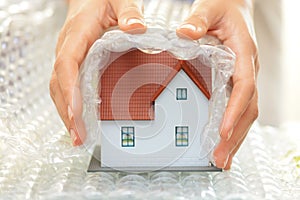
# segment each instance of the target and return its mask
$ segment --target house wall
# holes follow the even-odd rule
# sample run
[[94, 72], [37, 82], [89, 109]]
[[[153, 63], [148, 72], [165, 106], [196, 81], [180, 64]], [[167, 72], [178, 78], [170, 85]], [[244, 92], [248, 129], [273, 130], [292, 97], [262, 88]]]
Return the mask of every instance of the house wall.
[[[116, 167], [129, 166], [156, 166], [160, 167], [167, 166], [208, 166], [208, 159], [199, 160], [200, 148], [200, 136], [204, 127], [208, 120], [208, 100], [183, 70], [181, 70], [168, 85], [156, 100], [155, 105], [155, 120], [149, 121], [101, 121], [101, 162], [103, 166]], [[135, 147], [121, 147], [121, 126], [131, 126], [135, 127]], [[176, 147], [175, 142], [175, 126], [189, 126], [189, 147]], [[176, 88], [187, 88], [188, 92], [188, 99], [180, 101], [176, 100]]]

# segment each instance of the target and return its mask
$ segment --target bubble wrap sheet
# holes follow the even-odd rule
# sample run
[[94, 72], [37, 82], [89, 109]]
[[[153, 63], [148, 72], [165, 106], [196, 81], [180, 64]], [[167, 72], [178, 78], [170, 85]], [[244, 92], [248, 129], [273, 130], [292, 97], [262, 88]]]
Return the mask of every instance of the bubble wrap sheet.
[[0, 3], [0, 110], [0, 199], [125, 199], [207, 199], [211, 200], [230, 199], [300, 199], [300, 161], [299, 138], [293, 129], [284, 128], [276, 129], [255, 124], [250, 131], [238, 154], [234, 160], [230, 171], [218, 173], [169, 173], [163, 172], [157, 173], [135, 174], [111, 173], [86, 173], [91, 154], [83, 148], [73, 148], [68, 134], [65, 129], [49, 96], [48, 85], [53, 63], [55, 36], [59, 29], [58, 25], [63, 17], [64, 6], [61, 1], [25, 1], [19, 2], [15, 0]]

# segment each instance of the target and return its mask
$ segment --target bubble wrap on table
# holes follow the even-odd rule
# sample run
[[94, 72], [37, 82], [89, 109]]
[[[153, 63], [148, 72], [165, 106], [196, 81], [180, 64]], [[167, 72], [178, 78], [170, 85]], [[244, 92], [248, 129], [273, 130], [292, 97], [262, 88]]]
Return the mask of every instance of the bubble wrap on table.
[[[297, 134], [299, 127], [291, 129], [276, 129], [269, 127], [262, 127], [255, 123], [233, 163], [231, 170], [223, 173], [154, 173], [134, 175], [118, 173], [86, 173], [91, 154], [82, 148], [73, 148], [68, 134], [65, 129], [49, 96], [48, 85], [53, 63], [55, 36], [58, 30], [58, 22], [62, 15], [56, 15], [62, 12], [63, 6], [60, 1], [36, 1], [40, 5], [33, 8], [34, 3], [28, 4], [30, 13], [23, 9], [22, 23], [15, 23], [21, 18], [15, 19], [13, 11], [19, 6], [18, 2], [14, 0], [9, 12], [3, 14], [2, 10], [9, 10], [0, 3], [1, 8], [0, 43], [0, 148], [0, 199], [23, 199], [157, 199], [207, 199], [211, 200], [232, 199], [274, 199], [283, 200], [300, 198], [300, 189], [299, 166], [300, 162], [299, 138]], [[37, 21], [31, 17], [37, 15], [44, 16]]]

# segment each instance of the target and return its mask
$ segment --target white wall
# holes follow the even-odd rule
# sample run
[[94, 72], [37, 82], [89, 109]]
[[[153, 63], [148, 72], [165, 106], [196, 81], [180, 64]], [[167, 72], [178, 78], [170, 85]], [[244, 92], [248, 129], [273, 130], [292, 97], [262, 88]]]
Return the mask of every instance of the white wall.
[[[208, 120], [208, 100], [186, 74], [182, 69], [169, 84], [157, 99], [155, 103], [155, 120], [151, 121], [101, 121], [102, 137], [101, 139], [102, 143], [101, 158], [103, 165], [116, 167], [129, 166], [168, 166], [166, 165], [181, 166], [187, 165], [194, 166], [208, 166], [208, 159], [202, 160], [198, 159], [200, 152], [200, 140], [199, 136]], [[121, 148], [120, 129], [121, 126], [135, 126], [135, 148], [129, 147]], [[175, 126], [189, 126], [189, 147], [175, 147]], [[188, 100], [184, 101], [176, 101], [176, 88], [183, 87], [188, 88]], [[184, 158], [177, 159], [182, 155]]]
[[296, 123], [300, 123], [300, 86], [300, 56], [299, 52], [300, 42], [300, 25], [299, 21], [300, 17], [300, 0], [260, 0], [256, 1], [255, 14], [255, 20], [261, 66], [258, 80], [260, 113], [259, 122], [263, 124], [268, 124], [278, 126], [285, 124]]
[[282, 70], [282, 51], [281, 40], [282, 30], [281, 32], [282, 24], [282, 16], [280, 0], [259, 0], [255, 2], [255, 9], [254, 16], [256, 32], [259, 50], [260, 70], [258, 76], [258, 84], [259, 106], [260, 113], [259, 120], [260, 123], [265, 124], [278, 125], [282, 120], [282, 109], [281, 107], [283, 98], [282, 94], [283, 90], [283, 82], [281, 68]]
[[300, 0], [282, 0], [283, 24], [282, 28], [283, 32], [283, 37], [282, 41], [283, 49], [283, 67], [281, 71], [283, 76], [283, 85], [284, 89], [283, 92], [282, 111], [283, 119], [283, 123], [294, 122], [300, 123], [300, 21], [299, 23], [300, 15]]

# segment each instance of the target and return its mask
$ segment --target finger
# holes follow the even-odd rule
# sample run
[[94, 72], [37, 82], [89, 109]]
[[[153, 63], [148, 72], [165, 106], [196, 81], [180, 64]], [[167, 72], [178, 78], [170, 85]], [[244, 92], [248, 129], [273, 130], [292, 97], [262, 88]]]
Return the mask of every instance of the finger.
[[[249, 129], [252, 124], [252, 123], [245, 129], [247, 130], [243, 129], [246, 127], [240, 127], [239, 125], [237, 126], [235, 131], [234, 132], [234, 136], [236, 137], [233, 137], [228, 141], [221, 139], [220, 143], [219, 143], [214, 152], [214, 157], [216, 164], [217, 167], [225, 169], [229, 169], [231, 165], [233, 156], [235, 155], [246, 136]], [[243, 130], [238, 130], [241, 128]]]
[[[76, 98], [77, 98], [74, 94], [75, 89], [78, 75], [78, 71], [79, 65], [75, 58], [70, 58], [66, 57], [60, 58], [58, 56], [55, 66], [55, 74], [57, 75], [59, 92], [57, 92], [55, 100], [56, 98], [64, 99], [64, 106], [57, 105], [58, 110], [64, 113], [67, 113], [67, 118], [62, 116], [62, 118], [68, 129], [72, 139], [74, 145], [79, 145], [84, 141], [79, 138], [86, 138], [84, 137], [79, 137], [79, 135], [85, 135], [85, 131], [79, 134], [79, 130], [76, 128], [76, 124], [74, 118], [81, 117], [81, 110], [82, 112], [81, 106], [83, 105], [78, 104]], [[61, 101], [57, 101], [56, 104], [62, 103]]]
[[74, 24], [71, 22], [68, 29], [66, 33], [65, 39], [59, 53], [58, 53], [55, 65], [55, 70], [60, 87], [65, 98], [66, 102], [73, 112], [73, 91], [77, 80], [79, 67], [83, 60], [89, 48], [92, 44], [99, 36], [102, 30], [100, 26], [96, 17], [91, 17], [91, 15], [86, 15], [83, 11], [83, 13], [76, 15], [73, 19]]
[[220, 19], [223, 14], [224, 10], [220, 8], [219, 4], [214, 2], [215, 1], [207, 0], [196, 0], [192, 5], [190, 14], [185, 21], [181, 24], [177, 30], [177, 34], [181, 37], [190, 38], [194, 40], [198, 39], [205, 35], [209, 29], [213, 29], [212, 25], [216, 25], [217, 23]]
[[59, 86], [57, 78], [55, 71], [52, 72], [52, 77], [50, 83], [50, 94], [53, 101], [54, 102], [59, 114], [65, 125], [69, 131], [73, 145], [75, 146], [80, 145], [84, 142], [86, 137], [86, 133], [84, 126], [83, 122], [79, 116], [79, 119], [75, 119], [74, 116], [69, 116], [72, 115], [68, 110], [68, 106], [65, 101], [64, 98], [63, 94]]
[[68, 118], [67, 105], [65, 102], [63, 95], [60, 89], [55, 71], [53, 70], [51, 78], [49, 88], [50, 86], [50, 95], [55, 105], [60, 116], [64, 123], [67, 128], [70, 126], [70, 122]]
[[[224, 169], [224, 170], [228, 170], [230, 169], [232, 164], [233, 158], [239, 149], [245, 139], [247, 135], [248, 134], [244, 134], [244, 136], [239, 143], [235, 148], [230, 155], [226, 165]], [[245, 131], [247, 132], [250, 130]]]
[[55, 50], [55, 55], [57, 56], [60, 51], [60, 50], [65, 38], [65, 31], [66, 30], [62, 29], [59, 34], [58, 37], [58, 38]]
[[256, 86], [255, 75], [255, 70], [254, 61], [251, 55], [246, 54], [242, 54], [237, 56], [237, 58], [235, 66], [235, 70], [234, 74], [232, 78], [233, 82], [233, 87], [231, 95], [223, 117], [223, 119], [220, 128], [220, 136], [227, 140], [231, 137], [233, 130], [235, 126], [247, 108], [254, 95]]
[[146, 26], [144, 20], [142, 11], [143, 9], [143, 1], [141, 0], [121, 0], [123, 1], [116, 0], [112, 0], [111, 3], [114, 10], [116, 14], [118, 19], [118, 23], [121, 30], [132, 33], [144, 33], [146, 30]]
[[82, 110], [80, 104], [75, 104], [77, 97], [73, 94], [77, 87], [76, 85], [78, 74], [79, 67], [83, 60], [89, 48], [92, 44], [99, 36], [103, 29], [98, 23], [98, 19], [95, 15], [91, 14], [87, 14], [87, 10], [91, 8], [86, 8], [81, 13], [74, 16], [70, 21], [66, 27], [65, 36], [64, 41], [58, 53], [56, 61], [54, 67], [57, 80], [60, 90], [59, 94], [61, 95], [64, 100], [65, 106], [60, 106], [61, 101], [57, 101], [56, 103], [60, 113], [68, 113], [67, 114], [68, 118], [64, 117], [67, 116], [64, 114], [62, 118], [68, 129], [75, 145], [81, 144], [86, 135], [84, 128], [83, 130], [82, 120], [77, 120], [76, 124], [74, 119], [80, 119]]
[[228, 140], [225, 138], [221, 138], [220, 142], [217, 146], [214, 152], [215, 161], [217, 166], [221, 168], [224, 168], [230, 160], [230, 155], [234, 156], [236, 147], [238, 149], [239, 145], [241, 144], [252, 124], [257, 117], [258, 115], [257, 100], [257, 96], [256, 94], [254, 98], [251, 102], [245, 113], [244, 113], [240, 119], [239, 123], [235, 126], [234, 131], [230, 139]]
[[73, 115], [69, 109], [68, 111], [69, 115], [71, 115], [73, 116], [68, 116], [71, 118], [70, 132], [71, 138], [72, 136], [73, 143], [76, 147], [76, 145], [80, 145], [85, 141], [86, 137], [86, 131], [84, 121], [82, 120], [82, 116], [83, 106], [82, 97], [80, 91], [78, 87], [75, 87], [73, 91]]

